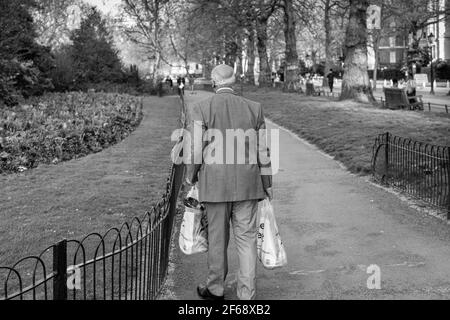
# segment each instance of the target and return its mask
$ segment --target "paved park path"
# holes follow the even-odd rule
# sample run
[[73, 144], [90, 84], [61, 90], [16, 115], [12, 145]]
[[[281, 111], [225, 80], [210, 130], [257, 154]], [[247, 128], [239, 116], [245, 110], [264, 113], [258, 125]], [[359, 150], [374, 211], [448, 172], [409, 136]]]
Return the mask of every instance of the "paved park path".
[[[282, 128], [280, 134], [280, 171], [274, 178], [275, 201], [274, 205], [281, 234], [286, 246], [289, 262], [287, 267], [273, 271], [264, 270], [259, 264], [258, 279], [258, 299], [407, 299], [411, 298], [424, 299], [450, 298], [450, 227], [444, 222], [413, 209], [395, 195], [371, 184], [366, 177], [359, 177], [351, 174], [329, 157]], [[195, 292], [196, 285], [205, 280], [207, 268], [205, 255], [185, 256], [179, 251], [176, 240], [172, 262], [172, 266], [165, 297], [175, 299], [197, 299]], [[234, 243], [230, 247], [230, 274], [227, 281], [226, 299], [236, 299], [235, 292], [237, 260]], [[381, 270], [381, 290], [371, 290], [367, 289], [367, 268], [371, 265], [377, 265]], [[207, 93], [200, 93], [192, 96], [187, 94], [187, 101], [205, 98]], [[280, 128], [270, 123], [270, 128]]]

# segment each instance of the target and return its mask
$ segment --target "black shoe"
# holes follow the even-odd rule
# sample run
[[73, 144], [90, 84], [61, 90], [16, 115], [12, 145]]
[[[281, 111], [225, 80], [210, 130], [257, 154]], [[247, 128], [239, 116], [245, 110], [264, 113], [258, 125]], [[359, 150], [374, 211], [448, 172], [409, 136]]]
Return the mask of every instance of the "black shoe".
[[209, 290], [209, 289], [203, 286], [199, 286], [197, 289], [197, 292], [200, 298], [204, 300], [213, 301], [222, 301], [224, 300], [224, 296], [217, 296], [212, 294]]

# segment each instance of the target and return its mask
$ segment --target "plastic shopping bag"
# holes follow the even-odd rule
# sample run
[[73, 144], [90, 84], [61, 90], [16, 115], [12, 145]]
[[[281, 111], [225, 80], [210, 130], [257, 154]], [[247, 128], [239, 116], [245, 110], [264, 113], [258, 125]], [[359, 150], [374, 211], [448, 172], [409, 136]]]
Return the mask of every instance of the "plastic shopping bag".
[[204, 209], [198, 201], [198, 189], [195, 185], [189, 192], [185, 201], [185, 211], [179, 237], [179, 245], [182, 252], [187, 255], [192, 255], [198, 253], [203, 253], [208, 251], [208, 247], [207, 218]]
[[258, 242], [257, 241], [258, 256], [264, 267], [271, 270], [283, 267], [287, 265], [287, 256], [278, 229], [272, 205], [269, 200], [264, 200], [260, 213], [259, 221]]

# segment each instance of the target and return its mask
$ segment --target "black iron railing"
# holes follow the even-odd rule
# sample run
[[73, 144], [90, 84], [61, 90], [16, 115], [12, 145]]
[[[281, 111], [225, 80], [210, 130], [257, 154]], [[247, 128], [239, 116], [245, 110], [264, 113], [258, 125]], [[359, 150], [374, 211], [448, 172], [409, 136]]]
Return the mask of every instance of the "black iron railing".
[[385, 133], [377, 137], [375, 143], [373, 151], [373, 171], [375, 178], [412, 196], [420, 199], [436, 207], [447, 210], [447, 218], [450, 219], [450, 148], [443, 146], [437, 146], [419, 142]]
[[0, 300], [150, 300], [156, 298], [166, 278], [169, 262], [170, 245], [177, 207], [177, 200], [183, 177], [183, 166], [173, 166], [164, 196], [160, 202], [141, 218], [135, 218], [129, 223], [125, 223], [119, 228], [112, 228], [104, 234], [93, 233], [80, 240], [64, 240], [46, 249], [38, 256], [32, 256], [22, 259], [11, 267], [0, 267]]

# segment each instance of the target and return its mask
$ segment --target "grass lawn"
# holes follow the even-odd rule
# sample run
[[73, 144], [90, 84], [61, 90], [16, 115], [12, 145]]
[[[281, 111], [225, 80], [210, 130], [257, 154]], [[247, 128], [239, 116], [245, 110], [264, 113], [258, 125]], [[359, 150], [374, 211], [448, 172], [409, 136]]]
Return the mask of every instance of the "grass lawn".
[[372, 147], [378, 134], [389, 132], [396, 135], [432, 144], [443, 145], [450, 145], [450, 116], [443, 114], [403, 111], [382, 110], [372, 106], [349, 101], [341, 102], [319, 97], [307, 97], [303, 95], [282, 93], [276, 91], [256, 90], [244, 91], [244, 96], [262, 103], [266, 116], [275, 122], [289, 129], [317, 146], [343, 163], [351, 171], [355, 173], [368, 174], [371, 170]]
[[144, 100], [144, 118], [140, 126], [130, 136], [120, 143], [99, 153], [56, 165], [42, 165], [35, 169], [20, 174], [0, 175], [0, 265], [8, 266], [25, 256], [38, 254], [47, 247], [64, 238], [71, 239], [79, 239], [91, 232], [103, 233], [111, 227], [116, 227], [136, 216], [141, 217], [163, 194], [170, 171], [170, 151], [173, 144], [170, 140], [172, 131], [178, 127], [179, 114], [180, 110], [178, 98], [169, 97], [164, 99], [150, 98]]

